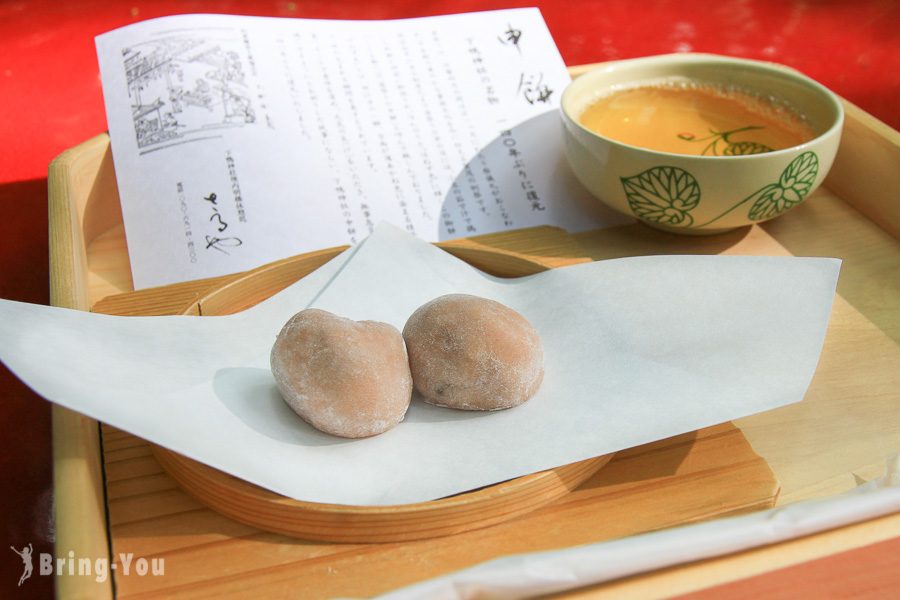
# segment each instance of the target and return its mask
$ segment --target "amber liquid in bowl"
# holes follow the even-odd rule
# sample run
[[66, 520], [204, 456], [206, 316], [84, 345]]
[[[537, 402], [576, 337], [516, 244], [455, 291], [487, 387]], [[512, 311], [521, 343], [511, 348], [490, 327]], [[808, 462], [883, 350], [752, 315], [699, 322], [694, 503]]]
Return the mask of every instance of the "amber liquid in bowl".
[[666, 152], [690, 155], [730, 156], [762, 153], [796, 146], [815, 138], [812, 128], [801, 114], [777, 99], [733, 88], [702, 83], [680, 81], [635, 87], [615, 91], [596, 100], [579, 117], [580, 124], [601, 135], [630, 145]]

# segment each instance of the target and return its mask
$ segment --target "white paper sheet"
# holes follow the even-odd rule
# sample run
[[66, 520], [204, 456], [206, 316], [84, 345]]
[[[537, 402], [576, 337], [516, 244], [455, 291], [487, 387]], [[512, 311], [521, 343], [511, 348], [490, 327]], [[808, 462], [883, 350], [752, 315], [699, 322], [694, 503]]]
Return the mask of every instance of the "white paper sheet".
[[[382, 226], [368, 239], [277, 296], [247, 312], [226, 317], [113, 317], [3, 301], [0, 305], [0, 356], [10, 369], [44, 397], [281, 494], [303, 500], [346, 504], [379, 505], [425, 501], [655, 440], [801, 400], [813, 374], [823, 342], [840, 263], [836, 259], [757, 257], [671, 256], [618, 259], [557, 269], [525, 278], [504, 280], [485, 275], [446, 253], [391, 226]], [[516, 409], [487, 413], [456, 411], [414, 401], [404, 422], [389, 432], [369, 439], [345, 440], [317, 432], [292, 413], [281, 400], [267, 362], [276, 333], [291, 314], [311, 304], [356, 319], [382, 320], [401, 328], [415, 307], [450, 291], [497, 299], [522, 313], [540, 331], [545, 347], [545, 378], [538, 395]]]
[[803, 536], [900, 511], [900, 459], [896, 456], [888, 459], [886, 472], [882, 477], [864, 484], [852, 491], [832, 498], [807, 501], [747, 515], [669, 529], [616, 540], [555, 551], [515, 555], [494, 560], [441, 577], [426, 581], [379, 596], [383, 600], [463, 600], [481, 598], [508, 600], [538, 597], [702, 559], [723, 555]]
[[630, 221], [591, 199], [565, 166], [557, 101], [570, 79], [538, 9], [511, 10], [394, 21], [332, 21], [208, 15], [180, 15], [137, 23], [97, 37], [97, 50], [135, 289], [240, 271], [296, 253], [362, 240], [383, 219], [430, 241], [545, 224], [577, 230]]

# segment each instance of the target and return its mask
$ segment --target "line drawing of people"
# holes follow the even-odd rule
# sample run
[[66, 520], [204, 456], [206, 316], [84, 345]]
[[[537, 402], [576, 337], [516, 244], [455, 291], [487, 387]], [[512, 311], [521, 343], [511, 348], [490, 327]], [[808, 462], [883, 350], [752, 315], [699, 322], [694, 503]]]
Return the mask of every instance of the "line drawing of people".
[[17, 550], [14, 546], [9, 547], [22, 558], [24, 566], [23, 573], [19, 580], [18, 585], [19, 587], [27, 579], [31, 577], [33, 569], [32, 558], [33, 548], [30, 542], [27, 547], [23, 547], [22, 551]]

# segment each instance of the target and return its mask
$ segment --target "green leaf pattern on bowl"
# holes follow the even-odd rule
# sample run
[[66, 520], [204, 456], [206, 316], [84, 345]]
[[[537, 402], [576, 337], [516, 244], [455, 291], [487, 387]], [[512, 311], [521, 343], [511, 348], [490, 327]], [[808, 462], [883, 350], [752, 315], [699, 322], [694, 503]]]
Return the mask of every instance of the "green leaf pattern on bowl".
[[690, 226], [693, 222], [693, 217], [688, 213], [700, 203], [700, 188], [695, 178], [688, 172], [676, 167], [658, 166], [631, 177], [620, 178], [630, 207], [636, 216], [646, 221], [676, 226]]
[[783, 172], [777, 183], [766, 186], [751, 196], [756, 199], [748, 212], [748, 218], [755, 221], [772, 218], [782, 213], [803, 201], [810, 191], [818, 173], [818, 159], [814, 152], [805, 152], [793, 160]]
[[[620, 178], [629, 205], [633, 213], [644, 221], [672, 226], [689, 227], [694, 224], [694, 217], [689, 213], [699, 205], [701, 197], [700, 187], [695, 177], [685, 170], [670, 166], [657, 166], [633, 176]], [[749, 220], [758, 221], [773, 218], [803, 201], [809, 193], [817, 177], [819, 163], [817, 155], [812, 152], [804, 152], [789, 163], [777, 182], [767, 185], [741, 200], [717, 216], [696, 226], [703, 227], [720, 219], [744, 204], [752, 202], [748, 215]]]
[[746, 155], [757, 154], [771, 152], [772, 148], [763, 144], [751, 141], [742, 141], [729, 144], [725, 147], [723, 154], [727, 156]]

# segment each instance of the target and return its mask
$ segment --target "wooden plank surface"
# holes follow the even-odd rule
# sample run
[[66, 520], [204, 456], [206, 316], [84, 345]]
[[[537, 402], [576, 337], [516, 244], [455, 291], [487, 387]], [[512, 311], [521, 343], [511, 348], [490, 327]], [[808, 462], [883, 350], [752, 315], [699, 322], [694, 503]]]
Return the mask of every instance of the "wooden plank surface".
[[347, 595], [368, 596], [506, 554], [551, 549], [603, 540], [725, 514], [737, 513], [770, 506], [778, 489], [767, 466], [752, 451], [741, 433], [729, 423], [625, 451], [571, 494], [525, 516], [495, 526], [456, 535], [404, 543], [368, 544], [336, 544], [305, 541], [265, 532], [238, 523], [202, 506], [179, 488], [154, 459], [146, 441], [103, 425], [110, 523], [114, 556], [130, 552], [139, 557], [165, 558], [165, 577], [155, 577], [116, 574], [118, 598], [243, 597], [252, 592], [257, 597], [284, 597], [324, 598]]

